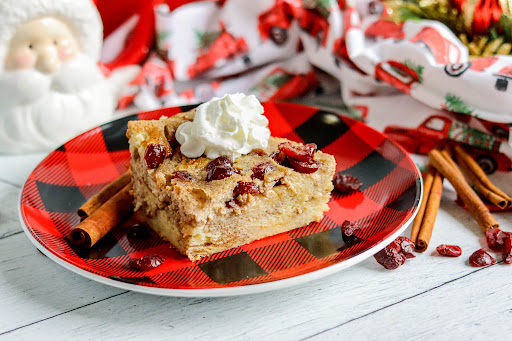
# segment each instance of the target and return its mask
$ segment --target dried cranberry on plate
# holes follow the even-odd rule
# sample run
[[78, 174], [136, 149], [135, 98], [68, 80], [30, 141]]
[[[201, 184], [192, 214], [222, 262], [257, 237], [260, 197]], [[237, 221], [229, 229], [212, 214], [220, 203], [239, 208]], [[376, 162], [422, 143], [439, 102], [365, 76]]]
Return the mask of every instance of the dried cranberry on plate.
[[144, 223], [135, 223], [130, 229], [128, 233], [128, 237], [130, 237], [144, 240], [148, 240], [151, 236], [148, 225]]
[[276, 169], [275, 165], [270, 161], [266, 161], [255, 165], [252, 169], [253, 173], [251, 177], [254, 179], [255, 178], [262, 180], [264, 180], [264, 177], [267, 172], [271, 171]]
[[144, 158], [146, 162], [147, 167], [151, 169], [157, 168], [165, 159], [167, 155], [165, 148], [161, 145], [157, 143], [152, 143], [147, 146], [144, 154]]
[[279, 144], [278, 149], [291, 159], [299, 161], [308, 161], [312, 159], [314, 153], [317, 149], [316, 144], [312, 143], [304, 145], [294, 145], [290, 142], [286, 142]]
[[176, 171], [171, 175], [171, 179], [178, 179], [184, 181], [193, 181], [194, 179], [193, 175], [186, 171]]
[[233, 161], [228, 157], [226, 156], [219, 156], [213, 160], [207, 165], [206, 170], [208, 172], [212, 169], [218, 167], [233, 167], [234, 165]]
[[239, 181], [233, 191], [233, 195], [235, 196], [246, 193], [255, 194], [260, 192], [260, 190], [259, 186], [252, 182], [249, 182]]
[[362, 185], [361, 181], [358, 179], [352, 176], [347, 174], [337, 173], [333, 181], [333, 184], [336, 191], [342, 194], [348, 194], [357, 191]]
[[286, 165], [300, 173], [308, 174], [316, 172], [320, 166], [320, 162], [314, 160], [313, 156], [317, 148], [316, 144], [312, 143], [304, 145], [294, 145], [290, 142], [285, 142], [278, 145], [279, 152], [275, 152], [270, 155], [276, 162], [282, 165]]
[[235, 169], [231, 167], [215, 167], [210, 170], [207, 174], [206, 180], [207, 182], [215, 180], [221, 180], [225, 178], [229, 177], [235, 174]]
[[128, 264], [128, 266], [134, 269], [142, 271], [149, 271], [154, 269], [158, 267], [165, 262], [165, 258], [159, 255], [153, 254], [148, 254], [148, 255], [138, 258], [132, 259]]
[[291, 168], [300, 173], [309, 174], [316, 172], [319, 168], [320, 167], [320, 163], [319, 162], [312, 159], [308, 161], [301, 161], [290, 158], [289, 159], [289, 164]]
[[276, 163], [280, 165], [284, 165], [286, 164], [287, 156], [282, 152], [278, 150], [274, 152], [269, 155]]
[[221, 180], [230, 176], [236, 173], [235, 169], [233, 167], [233, 161], [229, 157], [225, 156], [219, 156], [208, 164], [206, 168], [207, 174], [206, 181]]
[[354, 234], [363, 227], [358, 224], [358, 223], [345, 220], [341, 226], [342, 236], [344, 242], [349, 246], [351, 246], [362, 241], [363, 239], [359, 237], [358, 237]]
[[451, 257], [458, 257], [461, 255], [462, 251], [460, 247], [456, 245], [452, 245], [440, 244], [436, 249], [438, 253], [442, 256]]

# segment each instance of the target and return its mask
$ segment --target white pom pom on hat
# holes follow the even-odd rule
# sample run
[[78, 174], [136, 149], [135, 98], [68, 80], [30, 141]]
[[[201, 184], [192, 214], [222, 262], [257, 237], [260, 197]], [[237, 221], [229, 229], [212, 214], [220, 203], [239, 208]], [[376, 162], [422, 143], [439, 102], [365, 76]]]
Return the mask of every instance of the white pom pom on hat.
[[70, 26], [73, 31], [83, 53], [98, 61], [100, 57], [103, 38], [103, 27], [101, 18], [92, 0], [0, 0], [0, 69], [3, 69], [5, 58], [10, 41], [17, 28], [27, 21], [43, 17], [53, 17], [58, 19]]

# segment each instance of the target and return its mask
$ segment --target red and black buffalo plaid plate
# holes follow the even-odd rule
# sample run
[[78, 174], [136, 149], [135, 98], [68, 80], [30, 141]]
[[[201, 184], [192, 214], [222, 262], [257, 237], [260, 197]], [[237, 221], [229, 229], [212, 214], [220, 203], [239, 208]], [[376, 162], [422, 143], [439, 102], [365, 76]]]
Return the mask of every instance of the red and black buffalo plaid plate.
[[[116, 228], [90, 250], [85, 251], [70, 246], [64, 238], [68, 231], [80, 221], [75, 211], [97, 191], [125, 171], [130, 158], [125, 134], [128, 120], [145, 119], [156, 119], [163, 115], [169, 116], [192, 108], [170, 108], [126, 117], [93, 129], [71, 140], [50, 154], [36, 167], [25, 183], [21, 197], [21, 215], [28, 237], [42, 252], [61, 265], [84, 276], [110, 285], [141, 292], [174, 296], [216, 296], [252, 293], [279, 288], [322, 277], [348, 267], [376, 253], [401, 233], [413, 219], [420, 200], [422, 188], [419, 171], [406, 153], [382, 134], [358, 121], [314, 108], [301, 105], [269, 102], [264, 104], [272, 135], [308, 143], [315, 142], [322, 151], [335, 155], [338, 171], [357, 177], [363, 184], [360, 190], [347, 196], [333, 192], [329, 210], [321, 221], [284, 233], [206, 257], [194, 263], [172, 249], [153, 232], [144, 238], [134, 235], [128, 226]], [[131, 259], [155, 253], [165, 257], [164, 265], [147, 272], [136, 271], [126, 266]], [[343, 242], [340, 225], [346, 220], [357, 222], [364, 227], [356, 232], [358, 243], [348, 245]]]

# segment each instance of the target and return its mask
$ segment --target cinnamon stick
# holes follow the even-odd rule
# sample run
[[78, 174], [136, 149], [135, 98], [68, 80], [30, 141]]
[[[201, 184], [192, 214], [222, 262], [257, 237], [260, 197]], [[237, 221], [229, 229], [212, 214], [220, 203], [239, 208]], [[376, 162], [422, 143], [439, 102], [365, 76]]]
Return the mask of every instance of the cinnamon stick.
[[70, 243], [88, 248], [92, 247], [93, 245], [110, 231], [124, 218], [133, 212], [133, 197], [130, 192], [133, 184], [129, 183], [102, 205], [87, 218], [70, 231], [66, 237]]
[[85, 203], [78, 209], [77, 213], [80, 217], [82, 221], [91, 215], [95, 211], [103, 204], [117, 193], [131, 181], [131, 173], [129, 169], [127, 172], [123, 174], [115, 180], [104, 187], [96, 194]]
[[427, 249], [429, 244], [438, 210], [440, 205], [443, 188], [443, 177], [439, 171], [435, 171], [434, 177], [430, 193], [428, 199], [423, 219], [421, 228], [417, 238], [416, 245], [415, 249], [419, 252], [423, 252]]
[[464, 177], [463, 173], [462, 172], [459, 168], [456, 163], [453, 159], [452, 156], [450, 149], [447, 147], [441, 151], [442, 156], [444, 157], [447, 162], [449, 162], [452, 167], [457, 173], [460, 177]]
[[455, 152], [459, 163], [464, 163], [471, 172], [473, 173], [480, 183], [491, 191], [504, 198], [507, 202], [507, 206], [512, 206], [512, 198], [497, 187], [493, 184], [482, 169], [478, 164], [463, 148], [459, 146], [455, 146]]
[[499, 224], [482, 201], [469, 185], [463, 177], [459, 176], [460, 170], [455, 169], [451, 163], [447, 161], [440, 151], [434, 149], [429, 154], [429, 158], [432, 165], [451, 183], [471, 214], [474, 218], [483, 232], [490, 228], [498, 228]]
[[469, 181], [480, 194], [487, 199], [493, 204], [501, 209], [505, 209], [508, 205], [507, 199], [497, 194], [489, 189], [480, 182], [478, 178], [469, 168], [465, 162], [460, 162], [459, 165], [463, 173]]
[[[415, 244], [416, 251], [420, 252], [424, 252], [428, 247], [433, 230], [435, 221], [440, 204], [443, 188], [443, 177], [433, 166], [429, 165], [428, 172], [424, 182], [426, 190], [424, 193], [422, 202], [417, 216], [413, 224], [411, 232], [411, 239]], [[441, 153], [447, 160], [452, 161], [450, 149], [446, 146]]]
[[422, 199], [418, 212], [413, 222], [411, 230], [411, 241], [416, 245], [418, 235], [422, 226], [422, 221], [423, 221], [428, 199], [431, 191], [432, 185], [436, 171], [432, 166], [429, 166], [426, 174], [424, 178], [424, 187]]

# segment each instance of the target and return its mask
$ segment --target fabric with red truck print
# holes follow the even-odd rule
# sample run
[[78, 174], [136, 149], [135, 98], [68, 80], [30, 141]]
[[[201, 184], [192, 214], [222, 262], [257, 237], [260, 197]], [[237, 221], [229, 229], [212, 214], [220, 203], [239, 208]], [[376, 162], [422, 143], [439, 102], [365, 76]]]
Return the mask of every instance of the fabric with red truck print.
[[506, 70], [512, 63], [512, 58], [505, 56], [495, 56], [495, 62], [483, 68], [470, 66], [481, 62], [477, 59], [469, 61], [467, 48], [448, 28], [439, 22], [430, 20], [408, 21], [396, 23], [386, 17], [386, 5], [378, 1], [363, 0], [355, 1], [315, 0], [227, 0], [191, 2], [173, 9], [169, 2], [156, 6], [157, 43], [165, 58], [172, 63], [175, 80], [182, 81], [200, 78], [211, 79], [236, 75], [242, 76], [263, 65], [288, 59], [304, 52], [310, 64], [339, 79], [342, 83], [342, 97], [346, 104], [351, 104], [352, 96], [376, 95], [390, 92], [382, 84], [387, 84], [434, 108], [443, 109], [449, 105], [450, 98], [456, 97], [465, 105], [464, 113], [492, 121], [512, 122], [512, 97], [507, 94], [511, 73]]

